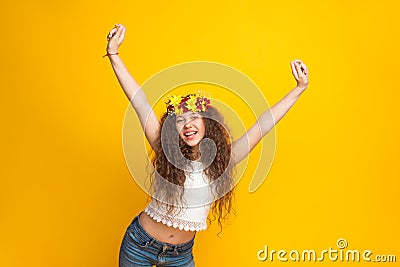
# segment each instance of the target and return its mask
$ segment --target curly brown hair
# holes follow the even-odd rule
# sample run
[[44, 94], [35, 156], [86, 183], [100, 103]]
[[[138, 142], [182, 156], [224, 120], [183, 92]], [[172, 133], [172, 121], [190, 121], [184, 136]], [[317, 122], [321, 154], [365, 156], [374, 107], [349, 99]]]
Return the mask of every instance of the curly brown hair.
[[162, 201], [167, 207], [168, 213], [173, 214], [179, 213], [183, 203], [184, 184], [186, 179], [185, 170], [191, 170], [190, 161], [198, 159], [206, 166], [204, 173], [209, 180], [213, 185], [211, 188], [213, 193], [212, 212], [212, 217], [208, 217], [209, 224], [216, 219], [221, 231], [223, 222], [233, 210], [232, 206], [234, 193], [233, 167], [231, 145], [232, 142], [230, 132], [224, 121], [222, 114], [215, 107], [211, 107], [205, 112], [199, 112], [204, 123], [205, 127], [205, 135], [199, 146], [200, 154], [195, 151], [180, 138], [176, 125], [176, 115], [165, 113], [161, 118], [161, 126], [155, 146], [151, 154], [153, 168], [151, 174], [151, 184], [153, 197], [157, 202]]

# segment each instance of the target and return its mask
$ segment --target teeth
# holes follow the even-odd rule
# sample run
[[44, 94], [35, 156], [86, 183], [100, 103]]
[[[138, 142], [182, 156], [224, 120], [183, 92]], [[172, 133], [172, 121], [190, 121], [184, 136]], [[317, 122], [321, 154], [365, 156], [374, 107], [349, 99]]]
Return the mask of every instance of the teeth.
[[189, 132], [184, 134], [185, 136], [189, 136], [194, 134], [198, 132]]

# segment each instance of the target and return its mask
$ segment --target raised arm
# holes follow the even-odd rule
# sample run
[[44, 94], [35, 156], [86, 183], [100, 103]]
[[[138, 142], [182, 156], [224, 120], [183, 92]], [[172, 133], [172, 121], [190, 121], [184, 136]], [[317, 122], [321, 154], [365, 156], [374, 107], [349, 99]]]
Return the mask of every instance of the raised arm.
[[148, 102], [144, 92], [131, 75], [118, 54], [118, 50], [124, 39], [126, 30], [124, 26], [120, 24], [117, 24], [109, 33], [107, 37], [108, 43], [106, 51], [115, 74], [121, 86], [137, 114], [147, 139], [154, 149], [158, 131], [160, 128], [160, 123], [154, 111]]
[[298, 99], [308, 86], [308, 71], [306, 66], [301, 60], [295, 60], [290, 63], [291, 65], [292, 73], [298, 85], [293, 89], [278, 102], [262, 114], [254, 125], [242, 136], [233, 143], [233, 152], [234, 162], [237, 164], [246, 157], [263, 137], [281, 120]]

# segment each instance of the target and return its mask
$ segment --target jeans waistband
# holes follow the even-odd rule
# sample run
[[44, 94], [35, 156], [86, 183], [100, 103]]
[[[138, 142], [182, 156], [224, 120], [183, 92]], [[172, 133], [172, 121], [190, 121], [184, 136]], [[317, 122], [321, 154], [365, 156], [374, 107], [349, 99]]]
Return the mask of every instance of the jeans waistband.
[[144, 240], [148, 240], [150, 245], [161, 250], [166, 250], [181, 251], [185, 251], [189, 249], [193, 246], [194, 242], [194, 237], [189, 241], [185, 243], [177, 244], [175, 244], [165, 243], [158, 240], [145, 231], [141, 224], [140, 223], [139, 218], [140, 214], [134, 218], [130, 226], [132, 227], [135, 232], [140, 238]]

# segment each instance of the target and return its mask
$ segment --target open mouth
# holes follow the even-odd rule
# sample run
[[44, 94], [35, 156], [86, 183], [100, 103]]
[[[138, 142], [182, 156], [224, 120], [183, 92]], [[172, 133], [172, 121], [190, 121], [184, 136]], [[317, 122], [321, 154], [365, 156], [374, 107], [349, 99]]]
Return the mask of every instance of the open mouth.
[[195, 137], [197, 133], [197, 131], [191, 131], [189, 132], [185, 132], [184, 135], [187, 139], [191, 139], [195, 138]]

